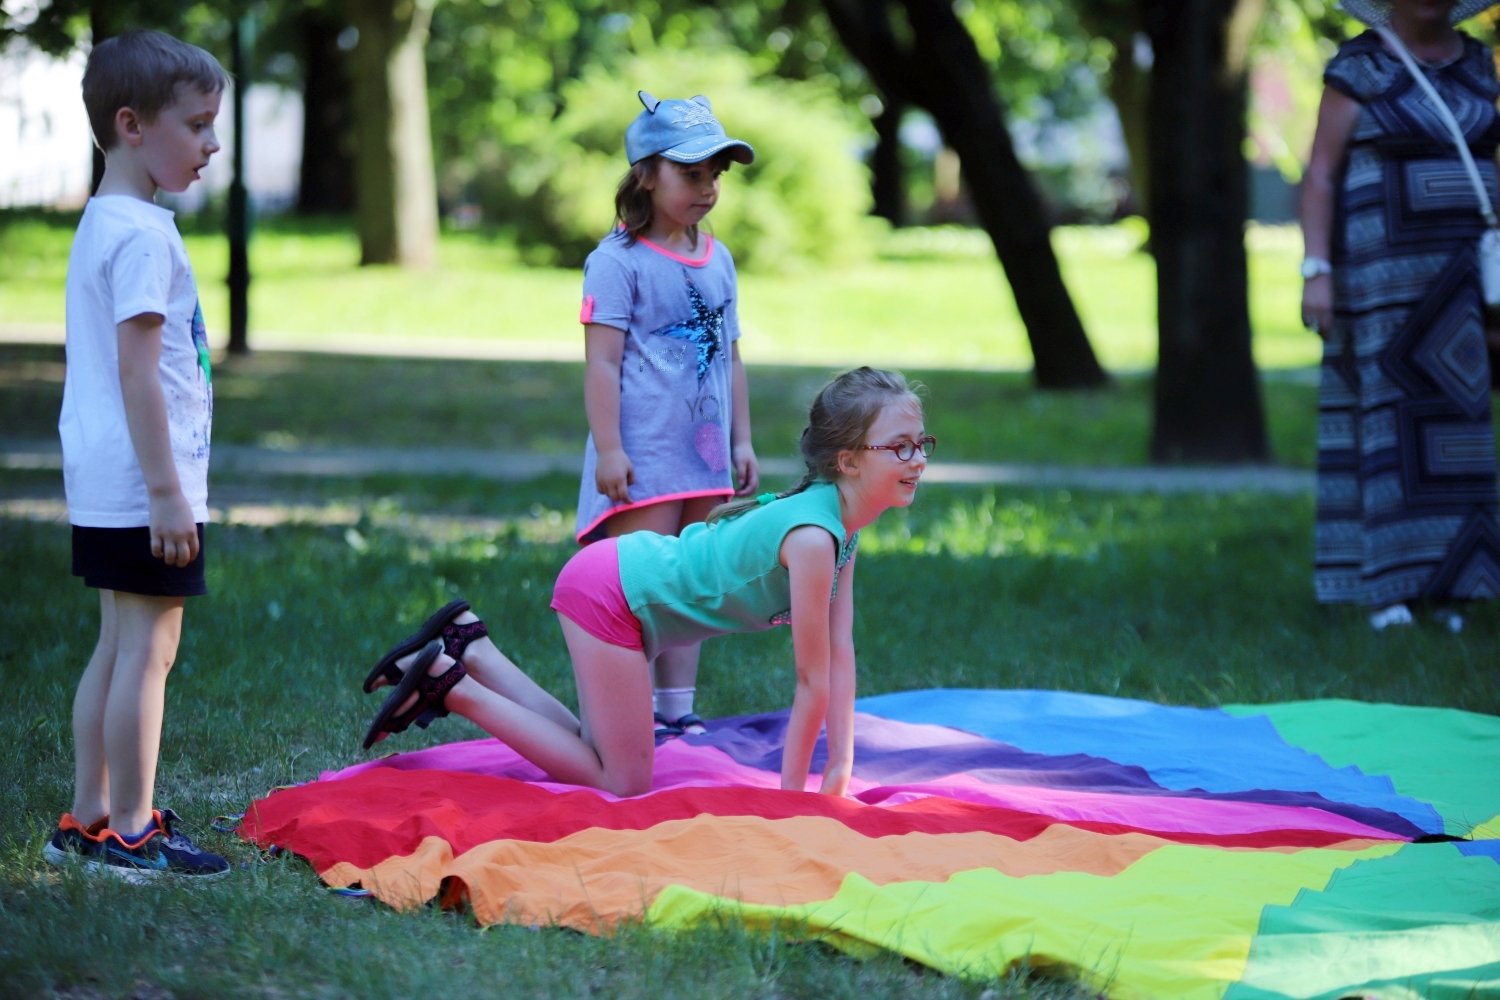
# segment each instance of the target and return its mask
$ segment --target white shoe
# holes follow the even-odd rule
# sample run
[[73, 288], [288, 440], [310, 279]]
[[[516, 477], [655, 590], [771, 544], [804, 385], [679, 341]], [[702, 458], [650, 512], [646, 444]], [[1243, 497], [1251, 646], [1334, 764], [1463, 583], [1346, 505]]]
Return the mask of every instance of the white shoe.
[[1450, 608], [1438, 608], [1433, 613], [1433, 620], [1445, 627], [1451, 632], [1455, 634], [1461, 633], [1464, 626], [1463, 616]]
[[1377, 631], [1381, 631], [1390, 626], [1412, 624], [1414, 619], [1408, 606], [1404, 603], [1395, 603], [1369, 615], [1370, 625]]

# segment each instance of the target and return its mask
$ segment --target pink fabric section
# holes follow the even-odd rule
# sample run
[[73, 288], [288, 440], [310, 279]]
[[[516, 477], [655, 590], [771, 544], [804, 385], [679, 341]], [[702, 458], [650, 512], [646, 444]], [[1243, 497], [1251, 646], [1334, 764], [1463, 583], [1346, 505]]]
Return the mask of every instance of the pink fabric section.
[[643, 650], [642, 629], [639, 619], [631, 612], [621, 584], [616, 539], [608, 538], [579, 550], [569, 560], [560, 573], [554, 586], [551, 608], [573, 621], [591, 635], [605, 642], [628, 649]]
[[733, 496], [733, 491], [726, 490], [702, 490], [674, 493], [657, 496], [641, 501], [617, 505], [610, 508], [583, 529], [577, 533], [575, 539], [581, 545], [594, 544], [583, 540], [609, 518], [624, 511], [650, 506], [659, 503], [703, 497], [723, 497], [726, 501]]
[[585, 324], [591, 323], [594, 310], [594, 295], [588, 295], [584, 298], [580, 313], [580, 323]]
[[[1312, 808], [1220, 800], [1100, 793], [987, 783], [966, 775], [956, 775], [938, 780], [884, 787], [856, 777], [850, 781], [849, 795], [872, 806], [893, 806], [919, 798], [938, 796], [1049, 816], [1062, 821], [1113, 823], [1165, 833], [1239, 834], [1273, 830], [1309, 830], [1333, 832], [1353, 838], [1391, 839], [1390, 833], [1329, 812]], [[325, 773], [320, 780], [340, 780], [374, 767], [463, 771], [528, 781], [555, 793], [577, 791], [580, 787], [547, 781], [546, 775], [496, 739], [443, 745]], [[740, 764], [716, 748], [693, 746], [678, 739], [656, 749], [651, 795], [675, 788], [737, 786], [776, 788], [781, 784], [777, 774]], [[807, 791], [817, 791], [821, 776], [809, 775]], [[606, 792], [584, 788], [612, 801], [617, 798]]]
[[692, 267], [704, 267], [710, 262], [713, 256], [715, 243], [712, 235], [704, 234], [703, 238], [706, 242], [706, 249], [702, 258], [694, 260], [672, 252], [642, 237], [637, 238], [638, 242], [663, 255], [673, 260]]

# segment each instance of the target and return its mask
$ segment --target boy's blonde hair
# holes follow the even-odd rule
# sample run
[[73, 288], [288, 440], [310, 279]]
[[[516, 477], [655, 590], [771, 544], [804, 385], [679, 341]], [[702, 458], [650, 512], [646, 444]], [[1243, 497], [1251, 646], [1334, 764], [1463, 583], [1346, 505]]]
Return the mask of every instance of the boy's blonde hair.
[[120, 108], [128, 107], [148, 123], [173, 101], [177, 84], [187, 83], [208, 94], [221, 93], [229, 83], [229, 76], [211, 54], [198, 47], [153, 30], [135, 29], [99, 43], [89, 56], [82, 83], [83, 97], [96, 145], [106, 152], [118, 142], [114, 121]]

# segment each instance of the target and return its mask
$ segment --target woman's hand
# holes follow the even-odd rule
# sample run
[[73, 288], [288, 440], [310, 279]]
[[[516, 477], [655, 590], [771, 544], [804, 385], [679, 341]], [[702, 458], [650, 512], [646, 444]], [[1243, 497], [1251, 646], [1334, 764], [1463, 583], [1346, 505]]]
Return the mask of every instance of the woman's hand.
[[1321, 274], [1305, 282], [1301, 308], [1303, 324], [1310, 328], [1326, 341], [1331, 334], [1333, 327], [1334, 300], [1333, 279], [1331, 274]]
[[596, 468], [596, 487], [599, 493], [606, 495], [613, 503], [629, 503], [630, 499], [628, 487], [634, 484], [634, 476], [633, 465], [622, 447], [597, 451]]

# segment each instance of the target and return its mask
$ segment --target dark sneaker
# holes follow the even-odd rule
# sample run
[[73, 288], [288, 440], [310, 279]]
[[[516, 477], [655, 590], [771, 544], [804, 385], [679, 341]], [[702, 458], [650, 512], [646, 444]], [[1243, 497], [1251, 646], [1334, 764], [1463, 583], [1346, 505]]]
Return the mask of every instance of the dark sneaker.
[[165, 876], [182, 876], [200, 878], [221, 876], [229, 871], [229, 864], [223, 857], [199, 849], [189, 838], [175, 830], [179, 817], [170, 809], [154, 811], [152, 827], [132, 842], [127, 842], [115, 831], [106, 829], [102, 833], [100, 851], [92, 866], [133, 882], [150, 882]]
[[108, 816], [89, 827], [82, 826], [71, 813], [65, 813], [61, 818], [49, 841], [42, 848], [43, 858], [52, 865], [59, 866], [81, 862], [92, 867], [102, 847], [100, 836], [107, 825]]

